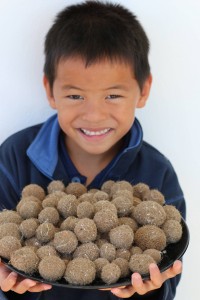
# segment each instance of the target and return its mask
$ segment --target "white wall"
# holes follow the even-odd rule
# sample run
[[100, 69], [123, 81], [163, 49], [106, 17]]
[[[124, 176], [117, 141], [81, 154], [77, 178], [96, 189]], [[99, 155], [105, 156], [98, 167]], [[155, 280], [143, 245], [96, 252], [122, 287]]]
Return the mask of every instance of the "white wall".
[[[154, 81], [149, 102], [145, 109], [138, 111], [138, 116], [143, 125], [145, 139], [153, 144], [171, 160], [177, 172], [187, 200], [188, 217], [187, 221], [191, 234], [191, 239], [189, 247], [185, 255], [183, 277], [177, 293], [176, 300], [198, 299], [199, 291], [198, 268], [200, 268], [199, 257], [200, 250], [199, 239], [200, 218], [199, 185], [200, 157], [199, 159], [200, 139], [199, 131], [200, 127], [200, 99], [199, 95], [200, 69], [200, 0], [170, 0], [166, 1], [156, 0], [128, 0], [124, 1], [118, 0], [118, 2], [125, 5], [135, 12], [144, 26], [151, 42], [151, 48], [150, 59]], [[80, 1], [50, 0], [0, 0], [0, 143], [7, 137], [20, 129], [44, 120], [54, 112], [48, 108], [42, 85], [43, 51], [43, 45], [44, 37], [56, 13], [66, 5], [79, 2]]]

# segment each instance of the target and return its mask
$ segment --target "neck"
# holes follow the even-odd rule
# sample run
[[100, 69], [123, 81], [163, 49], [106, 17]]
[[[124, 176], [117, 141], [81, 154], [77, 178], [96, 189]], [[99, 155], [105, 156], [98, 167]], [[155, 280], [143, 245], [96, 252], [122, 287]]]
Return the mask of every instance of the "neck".
[[121, 148], [121, 142], [120, 145], [115, 146], [111, 149], [105, 153], [98, 155], [85, 152], [80, 149], [76, 149], [72, 148], [67, 145], [67, 150], [70, 157], [72, 161], [76, 168], [79, 172], [81, 174], [87, 178], [86, 185], [89, 185], [98, 174], [109, 164]]

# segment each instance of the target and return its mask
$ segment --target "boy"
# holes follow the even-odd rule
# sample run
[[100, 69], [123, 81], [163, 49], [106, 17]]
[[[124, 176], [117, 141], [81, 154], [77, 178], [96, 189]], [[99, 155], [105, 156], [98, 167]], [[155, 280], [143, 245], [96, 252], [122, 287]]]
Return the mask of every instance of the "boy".
[[[56, 21], [47, 34], [45, 44], [44, 86], [50, 106], [57, 111], [57, 115], [48, 119], [45, 123], [28, 128], [12, 136], [3, 143], [0, 149], [0, 188], [1, 206], [10, 209], [15, 208], [20, 196], [22, 188], [29, 183], [35, 183], [45, 187], [53, 180], [61, 180], [66, 184], [77, 181], [81, 182], [89, 188], [100, 188], [105, 180], [126, 180], [134, 184], [141, 182], [148, 184], [151, 188], [158, 188], [165, 196], [166, 202], [175, 205], [185, 218], [185, 201], [175, 173], [169, 161], [161, 154], [142, 139], [142, 129], [134, 115], [135, 109], [144, 107], [149, 95], [152, 80], [148, 60], [149, 43], [146, 34], [134, 15], [121, 6], [97, 1], [87, 1], [77, 5], [69, 6], [58, 15]], [[9, 270], [1, 263], [0, 268], [0, 275], [1, 299], [45, 300], [66, 299], [74, 300], [99, 299], [104, 300], [124, 298], [135, 299], [150, 299], [169, 300], [174, 298], [181, 271], [181, 261], [176, 261], [172, 267], [161, 274], [157, 266], [150, 264], [150, 281], [143, 282], [140, 275], [134, 272], [131, 286], [103, 291], [59, 288], [22, 278]]]

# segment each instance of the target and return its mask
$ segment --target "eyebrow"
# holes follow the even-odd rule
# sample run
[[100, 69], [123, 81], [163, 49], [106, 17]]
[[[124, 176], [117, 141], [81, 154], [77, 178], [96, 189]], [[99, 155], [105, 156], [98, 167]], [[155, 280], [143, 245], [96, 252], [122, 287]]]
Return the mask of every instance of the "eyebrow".
[[[110, 87], [103, 89], [107, 91], [108, 90], [114, 90], [112, 89], [119, 90], [128, 90], [128, 88], [124, 85], [120, 85], [121, 84], [117, 85], [111, 86]], [[83, 89], [77, 86], [71, 85], [63, 85], [62, 88], [64, 90], [76, 89], [77, 90], [84, 91]]]

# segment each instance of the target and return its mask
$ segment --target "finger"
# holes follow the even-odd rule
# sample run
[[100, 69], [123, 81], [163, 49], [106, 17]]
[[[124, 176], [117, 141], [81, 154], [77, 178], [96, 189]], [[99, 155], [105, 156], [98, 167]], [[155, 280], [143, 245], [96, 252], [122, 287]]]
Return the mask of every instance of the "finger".
[[132, 276], [131, 281], [132, 279], [132, 285], [137, 293], [141, 295], [143, 295], [148, 291], [147, 288], [148, 282], [146, 282], [145, 285], [140, 274], [138, 273], [133, 273]]
[[124, 288], [112, 288], [111, 291], [114, 295], [120, 298], [128, 298], [132, 296], [135, 292], [134, 288], [132, 287], [134, 286], [127, 286]]
[[159, 269], [157, 265], [155, 264], [150, 264], [149, 267], [150, 277], [152, 284], [153, 288], [156, 289], [160, 288], [162, 285], [164, 280], [162, 274], [161, 274]]
[[22, 281], [18, 281], [12, 289], [13, 291], [19, 294], [22, 294], [29, 290], [29, 289], [37, 284], [37, 282], [29, 279], [23, 279]]
[[[111, 290], [111, 288], [107, 288], [103, 289], [98, 289], [104, 291]], [[117, 288], [122, 289], [126, 287], [127, 286], [120, 286]]]
[[1, 286], [1, 290], [5, 292], [7, 292], [12, 289], [15, 284], [16, 284], [17, 280], [17, 274], [14, 272], [10, 272], [10, 273], [6, 278], [6, 279], [2, 281]]
[[36, 285], [28, 289], [29, 292], [40, 292], [48, 290], [52, 288], [52, 287], [51, 285], [43, 284], [36, 284]]
[[163, 277], [164, 281], [166, 280], [174, 277], [182, 272], [182, 262], [177, 260], [178, 261], [175, 261], [172, 267], [168, 269], [164, 272], [163, 273]]

